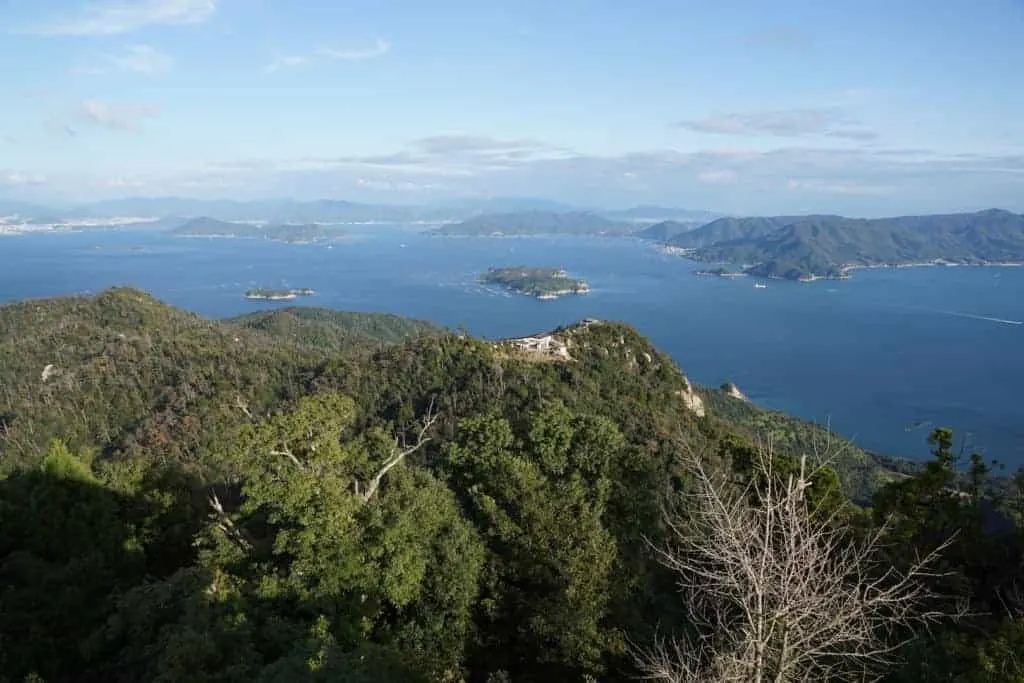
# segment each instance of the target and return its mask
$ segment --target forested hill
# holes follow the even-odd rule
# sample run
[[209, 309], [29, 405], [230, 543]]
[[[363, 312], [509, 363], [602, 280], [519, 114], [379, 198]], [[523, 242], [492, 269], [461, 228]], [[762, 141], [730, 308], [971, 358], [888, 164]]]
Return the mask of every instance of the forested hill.
[[462, 222], [445, 225], [437, 229], [434, 233], [444, 235], [494, 236], [529, 235], [553, 234], [558, 235], [623, 235], [638, 231], [638, 226], [629, 222], [612, 220], [595, 213], [578, 211], [574, 212], [528, 211], [515, 213], [488, 214], [472, 218]]
[[248, 314], [229, 319], [225, 322], [265, 333], [282, 340], [289, 340], [310, 348], [329, 351], [342, 351], [347, 348], [397, 343], [421, 336], [445, 334], [445, 328], [426, 321], [414, 320], [395, 315], [337, 311], [329, 309], [309, 307], [288, 307]]
[[[762, 455], [787, 477], [799, 472], [799, 455], [815, 461], [827, 450], [826, 433], [810, 424], [756, 408], [732, 391], [693, 388], [679, 367], [631, 327], [590, 320], [536, 337], [492, 343], [389, 317], [295, 309], [214, 322], [170, 307], [136, 289], [114, 289], [95, 296], [26, 301], [0, 307], [0, 681], [479, 681], [634, 680], [644, 670], [636, 650], [655, 646], [657, 634], [684, 634], [693, 604], [677, 592], [679, 578], [653, 549], [666, 547], [674, 533], [665, 523], [665, 510], [683, 510], [693, 462], [754, 483]], [[897, 562], [931, 543], [940, 523], [958, 523], [970, 499], [952, 493], [943, 469], [896, 481], [863, 452], [837, 439], [843, 452], [811, 482], [813, 503], [854, 536], [875, 526], [871, 516], [845, 501], [848, 494], [873, 501], [876, 514], [899, 510]], [[923, 632], [890, 668], [900, 681], [923, 680], [919, 667], [939, 656], [968, 672], [982, 655], [998, 660], [998, 638], [1019, 638], [1011, 621], [986, 617], [959, 630]], [[1000, 561], [973, 545], [956, 548], [946, 561], [981, 614], [993, 614], [992, 583], [1001, 581], [1014, 540], [1000, 537]], [[974, 544], [987, 537], [979, 530], [962, 536]]]
[[678, 234], [668, 240], [671, 245], [693, 250], [690, 257], [703, 261], [743, 264], [752, 275], [795, 279], [816, 276], [837, 277], [844, 275], [850, 267], [931, 263], [969, 264], [1024, 263], [1024, 216], [994, 209], [974, 213], [870, 219], [856, 219], [825, 215], [755, 218], [721, 218], [693, 231]]

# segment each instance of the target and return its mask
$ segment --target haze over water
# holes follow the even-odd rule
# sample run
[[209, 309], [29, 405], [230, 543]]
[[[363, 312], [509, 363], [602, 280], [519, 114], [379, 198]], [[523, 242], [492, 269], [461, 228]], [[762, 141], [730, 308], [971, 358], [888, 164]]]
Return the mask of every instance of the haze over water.
[[[25, 235], [0, 239], [0, 301], [94, 291], [118, 284], [144, 288], [166, 302], [215, 318], [286, 305], [314, 305], [349, 310], [390, 312], [468, 328], [475, 335], [491, 338], [532, 334], [587, 317], [626, 321], [670, 354], [695, 382], [713, 385], [732, 380], [758, 404], [830, 424], [868, 449], [899, 456], [925, 457], [925, 438], [931, 426], [951, 426], [974, 445], [1013, 468], [1024, 464], [1024, 404], [1017, 395], [1024, 382], [1024, 268], [916, 268], [858, 271], [850, 281], [805, 283], [771, 282], [766, 289], [754, 289], [752, 280], [694, 277], [695, 264], [658, 251], [652, 244], [630, 239], [532, 237], [499, 239], [430, 237], [418, 227], [354, 228], [352, 237], [334, 245], [294, 245], [234, 239], [186, 239], [138, 230], [93, 231], [60, 235]], [[546, 303], [483, 287], [474, 282], [480, 270], [501, 265], [560, 266], [590, 282], [593, 293]], [[245, 300], [243, 290], [252, 287], [314, 287], [316, 296], [282, 304]]]

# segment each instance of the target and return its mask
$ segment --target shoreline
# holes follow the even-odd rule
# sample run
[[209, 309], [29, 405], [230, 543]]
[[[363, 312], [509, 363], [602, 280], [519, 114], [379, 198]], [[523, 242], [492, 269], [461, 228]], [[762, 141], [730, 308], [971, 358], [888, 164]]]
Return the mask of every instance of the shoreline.
[[[1020, 262], [1013, 261], [1005, 262], [973, 262], [967, 263], [938, 260], [929, 262], [919, 262], [847, 265], [840, 266], [840, 274], [836, 275], [808, 274], [794, 278], [789, 278], [776, 275], [766, 275], [746, 272], [757, 265], [739, 266], [745, 270], [720, 273], [705, 269], [694, 271], [694, 275], [705, 277], [719, 277], [727, 279], [743, 277], [750, 277], [768, 280], [775, 280], [808, 283], [823, 280], [833, 281], [848, 280], [852, 279], [854, 271], [863, 270], [899, 269], [933, 267], [994, 268], [1024, 268], [1024, 261]], [[684, 249], [668, 247], [665, 252], [685, 256]], [[708, 263], [692, 259], [687, 259], [697, 263]], [[673, 248], [679, 251], [666, 251]]]

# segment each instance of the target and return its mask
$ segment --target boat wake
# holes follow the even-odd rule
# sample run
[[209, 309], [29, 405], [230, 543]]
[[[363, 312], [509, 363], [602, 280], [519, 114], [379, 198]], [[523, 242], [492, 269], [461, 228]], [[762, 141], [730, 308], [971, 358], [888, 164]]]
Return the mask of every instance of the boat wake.
[[1008, 325], [1012, 325], [1017, 326], [1024, 325], [1024, 321], [1013, 320], [981, 315], [953, 311], [939, 310], [933, 310], [933, 312], [951, 316], [990, 322]]

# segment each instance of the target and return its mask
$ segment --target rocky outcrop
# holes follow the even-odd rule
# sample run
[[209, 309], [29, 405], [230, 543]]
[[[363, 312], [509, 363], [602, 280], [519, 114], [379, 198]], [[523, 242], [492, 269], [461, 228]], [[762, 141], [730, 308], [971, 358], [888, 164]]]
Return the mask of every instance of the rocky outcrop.
[[50, 379], [60, 373], [58, 369], [55, 365], [51, 364], [47, 364], [44, 368], [41, 374], [41, 381], [45, 383]]
[[720, 388], [730, 397], [740, 401], [750, 402], [749, 398], [740, 390], [736, 384], [730, 382], [725, 384]]
[[684, 388], [677, 392], [684, 404], [686, 408], [692, 411], [699, 417], [705, 417], [706, 411], [703, 400], [696, 391], [690, 381], [684, 377], [683, 380], [684, 384]]

